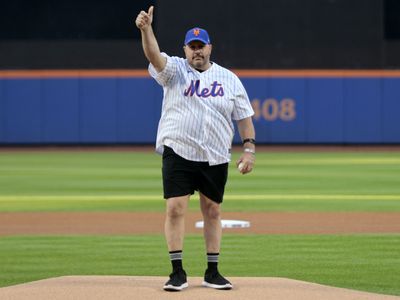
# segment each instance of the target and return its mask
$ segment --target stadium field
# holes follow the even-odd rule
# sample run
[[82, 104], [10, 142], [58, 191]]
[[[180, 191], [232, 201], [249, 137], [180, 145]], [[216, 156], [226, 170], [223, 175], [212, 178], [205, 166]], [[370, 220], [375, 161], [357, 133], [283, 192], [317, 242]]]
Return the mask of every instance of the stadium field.
[[[240, 175], [231, 162], [223, 212], [250, 214], [258, 213], [312, 213], [322, 216], [334, 213], [359, 213], [400, 215], [400, 152], [393, 151], [387, 152], [258, 152], [254, 172], [246, 176]], [[0, 216], [12, 218], [13, 214], [68, 213], [157, 213], [162, 216], [163, 208], [160, 156], [151, 152], [139, 151], [21, 151], [1, 151], [0, 156]], [[400, 288], [398, 284], [400, 259], [400, 231], [379, 233], [366, 231], [356, 234], [350, 230], [341, 234], [257, 234], [251, 231], [224, 234], [220, 269], [229, 276], [285, 277], [335, 286], [387, 294], [400, 295]], [[0, 286], [6, 286], [38, 279], [64, 275], [116, 274], [123, 275], [168, 275], [169, 264], [162, 231], [149, 234], [95, 235], [82, 232], [54, 235], [44, 231], [40, 234], [0, 235], [0, 255], [2, 259], [0, 275]], [[204, 249], [201, 234], [190, 233], [185, 242], [187, 271], [194, 276], [202, 276], [204, 264]], [[194, 195], [189, 207], [192, 213], [198, 212], [198, 196]], [[239, 157], [235, 151], [233, 161]]]

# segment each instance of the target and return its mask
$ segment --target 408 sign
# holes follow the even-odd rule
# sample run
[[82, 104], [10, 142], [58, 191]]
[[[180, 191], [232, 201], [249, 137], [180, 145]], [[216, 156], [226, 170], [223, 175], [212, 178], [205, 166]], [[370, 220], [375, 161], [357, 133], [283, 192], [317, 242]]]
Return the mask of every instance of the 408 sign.
[[264, 100], [255, 99], [251, 100], [251, 104], [255, 113], [253, 117], [256, 120], [263, 119], [270, 122], [274, 121], [279, 120], [287, 122], [295, 120], [296, 116], [296, 101], [290, 98], [285, 98], [281, 100], [278, 100], [274, 98], [269, 98]]

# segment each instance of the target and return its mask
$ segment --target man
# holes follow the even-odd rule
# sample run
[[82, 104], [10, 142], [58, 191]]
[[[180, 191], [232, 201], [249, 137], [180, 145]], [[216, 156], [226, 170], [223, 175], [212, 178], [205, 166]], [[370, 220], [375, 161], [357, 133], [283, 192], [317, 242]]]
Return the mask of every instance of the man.
[[230, 151], [234, 130], [232, 119], [237, 121], [238, 129], [244, 145], [243, 152], [237, 164], [242, 175], [248, 173], [253, 169], [255, 150], [255, 132], [251, 117], [254, 113], [244, 87], [236, 75], [215, 63], [210, 61], [212, 47], [208, 33], [202, 28], [194, 28], [187, 32], [183, 48], [186, 58], [172, 57], [160, 52], [159, 47], [151, 26], [154, 8], [152, 5], [147, 12], [141, 10], [136, 20], [136, 25], [141, 31], [143, 49], [146, 57], [150, 63], [149, 72], [164, 89], [162, 112], [157, 134], [156, 151], [163, 154], [163, 184], [166, 209], [165, 234], [173, 270], [168, 281], [163, 288], [168, 291], [180, 291], [188, 286], [185, 272], [182, 266], [182, 257], [184, 230], [184, 217], [190, 196], [195, 190], [199, 190], [201, 211], [204, 219], [204, 235], [207, 253], [208, 266], [205, 272], [203, 286], [219, 289], [231, 289], [233, 285], [218, 272], [218, 261], [222, 231], [221, 226], [220, 206], [222, 202], [230, 158]]

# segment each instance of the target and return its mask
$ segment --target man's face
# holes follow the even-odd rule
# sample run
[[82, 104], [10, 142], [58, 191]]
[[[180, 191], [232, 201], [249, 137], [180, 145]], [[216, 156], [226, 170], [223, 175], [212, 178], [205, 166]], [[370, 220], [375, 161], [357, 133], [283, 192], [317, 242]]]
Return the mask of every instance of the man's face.
[[193, 41], [186, 45], [184, 46], [184, 50], [188, 63], [193, 67], [197, 69], [204, 70], [205, 70], [209, 67], [211, 51], [212, 51], [212, 45], [210, 44], [205, 44], [200, 41]]

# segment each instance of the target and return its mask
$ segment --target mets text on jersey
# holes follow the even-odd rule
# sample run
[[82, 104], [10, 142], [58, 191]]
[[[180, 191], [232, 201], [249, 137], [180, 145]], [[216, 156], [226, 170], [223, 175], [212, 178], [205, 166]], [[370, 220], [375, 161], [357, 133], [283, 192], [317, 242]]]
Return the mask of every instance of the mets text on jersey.
[[211, 88], [204, 88], [200, 90], [199, 85], [200, 87], [200, 80], [191, 80], [191, 84], [190, 85], [184, 92], [184, 96], [192, 96], [195, 94], [199, 97], [206, 98], [210, 96], [212, 97], [223, 96], [224, 96], [224, 90], [222, 86], [222, 84], [220, 84], [216, 81], [215, 81], [211, 84]]

